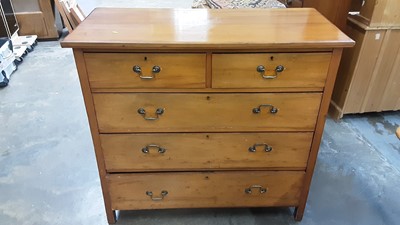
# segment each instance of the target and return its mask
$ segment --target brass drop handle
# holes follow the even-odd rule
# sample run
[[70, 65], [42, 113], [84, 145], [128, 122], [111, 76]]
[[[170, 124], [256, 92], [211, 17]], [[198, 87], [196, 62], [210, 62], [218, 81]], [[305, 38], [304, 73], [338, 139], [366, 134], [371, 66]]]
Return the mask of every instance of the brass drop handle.
[[136, 65], [133, 67], [133, 71], [138, 74], [141, 79], [151, 79], [155, 78], [155, 74], [160, 73], [161, 71], [161, 67], [156, 65], [154, 67], [153, 65], [152, 71], [152, 75], [150, 76], [145, 76], [142, 74], [142, 70], [140, 66]]
[[275, 75], [265, 75], [266, 70], [265, 66], [261, 65], [260, 65], [258, 66], [257, 66], [256, 70], [261, 74], [262, 78], [267, 79], [273, 79], [277, 78], [280, 73], [284, 71], [285, 67], [281, 65], [279, 65], [275, 68], [274, 73], [275, 71]]
[[146, 154], [149, 153], [151, 148], [153, 148], [157, 149], [158, 153], [161, 153], [162, 154], [166, 152], [166, 149], [161, 147], [158, 145], [153, 144], [149, 144], [142, 148], [142, 152]]
[[252, 194], [253, 190], [252, 192], [252, 189], [258, 189], [259, 193], [262, 194], [266, 193], [268, 189], [263, 187], [264, 186], [258, 185], [254, 185], [250, 186], [251, 187], [245, 189], [245, 193], [248, 194]]
[[269, 112], [272, 114], [276, 114], [278, 112], [278, 108], [277, 108], [274, 106], [270, 104], [261, 104], [261, 105], [255, 108], [254, 107], [252, 111], [254, 114], [258, 114], [261, 113], [262, 108], [270, 108]]
[[263, 144], [255, 144], [252, 146], [248, 148], [249, 152], [256, 152], [256, 148], [259, 147], [264, 147], [264, 151], [267, 152], [271, 152], [273, 148], [269, 145], [265, 143], [261, 143]]
[[143, 108], [139, 108], [137, 112], [141, 115], [142, 115], [145, 120], [155, 120], [159, 119], [159, 116], [163, 114], [165, 110], [166, 109], [161, 108], [157, 108], [155, 113], [156, 117], [147, 117], [146, 114], [146, 110]]
[[168, 195], [168, 191], [164, 190], [162, 190], [160, 194], [160, 196], [156, 197], [154, 196], [152, 191], [146, 191], [146, 195], [150, 197], [151, 199], [151, 200], [155, 201], [159, 201], [163, 200], [166, 195]]

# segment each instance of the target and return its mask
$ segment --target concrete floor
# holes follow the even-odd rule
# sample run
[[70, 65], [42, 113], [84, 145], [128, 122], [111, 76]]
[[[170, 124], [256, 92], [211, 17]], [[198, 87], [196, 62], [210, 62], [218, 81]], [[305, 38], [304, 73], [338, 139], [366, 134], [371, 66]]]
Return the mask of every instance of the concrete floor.
[[[107, 225], [93, 148], [77, 74], [70, 49], [61, 49], [58, 42], [41, 42], [34, 51], [27, 56], [17, 72], [13, 74], [9, 86], [0, 90], [0, 225]], [[292, 209], [287, 208], [233, 209], [194, 209], [172, 210], [135, 211], [121, 212], [119, 225], [134, 224], [166, 224], [177, 225], [205, 224], [288, 225], [292, 224], [311, 225], [390, 225], [399, 224], [400, 214], [400, 142], [394, 134], [396, 127], [400, 125], [400, 111], [360, 115], [351, 115], [338, 122], [328, 119], [326, 126], [315, 173], [303, 221], [298, 223], [292, 219]], [[191, 1], [184, 0], [130, 1], [98, 1], [79, 1], [87, 13], [96, 5], [106, 6], [131, 7], [190, 7]]]

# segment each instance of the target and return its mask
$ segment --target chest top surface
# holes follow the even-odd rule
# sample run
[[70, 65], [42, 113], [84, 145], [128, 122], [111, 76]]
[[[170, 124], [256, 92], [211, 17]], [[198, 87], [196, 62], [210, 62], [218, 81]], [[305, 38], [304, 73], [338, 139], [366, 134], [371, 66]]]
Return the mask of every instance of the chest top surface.
[[96, 8], [77, 28], [61, 42], [62, 47], [81, 48], [134, 49], [182, 49], [186, 48], [197, 49], [246, 49], [269, 48], [340, 48], [353, 46], [354, 42], [314, 9], [303, 8], [297, 9], [224, 9], [215, 10], [199, 9], [144, 9], [122, 8]]

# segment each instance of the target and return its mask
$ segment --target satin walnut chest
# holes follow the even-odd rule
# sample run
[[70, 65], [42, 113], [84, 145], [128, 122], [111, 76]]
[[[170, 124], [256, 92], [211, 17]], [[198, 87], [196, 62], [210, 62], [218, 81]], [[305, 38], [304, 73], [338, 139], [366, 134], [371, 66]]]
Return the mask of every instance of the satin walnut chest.
[[178, 9], [123, 9], [97, 8], [62, 43], [63, 47], [73, 48], [94, 145], [108, 219], [110, 223], [116, 223], [115, 210], [163, 209], [169, 208], [242, 207], [269, 207], [280, 206], [295, 207], [295, 220], [302, 219], [334, 83], [343, 48], [355, 45], [352, 41], [314, 9], [248, 9], [226, 10]]

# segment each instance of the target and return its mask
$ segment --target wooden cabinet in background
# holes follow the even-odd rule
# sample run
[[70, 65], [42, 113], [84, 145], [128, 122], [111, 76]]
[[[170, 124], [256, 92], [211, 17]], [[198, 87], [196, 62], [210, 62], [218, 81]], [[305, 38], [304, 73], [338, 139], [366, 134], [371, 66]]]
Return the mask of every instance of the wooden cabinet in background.
[[346, 23], [349, 11], [353, 11], [360, 12], [356, 15], [353, 15], [352, 17], [370, 27], [387, 27], [400, 26], [400, 0], [326, 0], [278, 0], [290, 8], [295, 7], [314, 8], [316, 9], [329, 20], [342, 30], [346, 30]]
[[358, 0], [352, 0], [360, 5], [358, 7], [359, 14], [352, 16], [354, 19], [359, 21], [370, 27], [396, 27], [400, 28], [400, 0], [366, 0], [362, 6], [362, 1]]
[[54, 6], [51, 0], [12, 0], [19, 26], [19, 35], [37, 35], [39, 39], [56, 39], [59, 37], [59, 33], [62, 29], [61, 25], [57, 26], [56, 21], [56, 15], [54, 11]]
[[318, 11], [339, 28], [343, 31], [345, 29], [346, 25], [347, 14], [348, 14], [351, 4], [352, 0], [303, 0], [303, 7], [308, 7], [317, 9]]
[[351, 49], [345, 49], [339, 70], [331, 103], [330, 114], [337, 119], [341, 118], [344, 114], [387, 111], [400, 110], [400, 5], [400, 1], [396, 0], [367, 0], [362, 6], [362, 1], [358, 0], [354, 0], [351, 6], [352, 13], [348, 16], [348, 20], [345, 32], [349, 36], [356, 41], [356, 46]]
[[351, 49], [345, 49], [339, 71], [331, 103], [330, 114], [336, 119], [341, 118], [344, 114], [385, 111], [392, 110], [400, 110], [400, 29], [384, 29], [368, 27], [351, 18], [346, 32], [356, 42], [356, 46]]
[[355, 8], [360, 9], [362, 0], [290, 0], [278, 0], [285, 4], [289, 8], [295, 7], [314, 8], [316, 9], [324, 16], [339, 28], [344, 31], [346, 27], [346, 21], [348, 13], [351, 9]]

